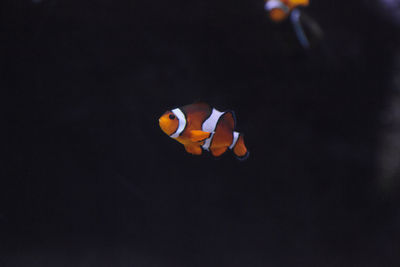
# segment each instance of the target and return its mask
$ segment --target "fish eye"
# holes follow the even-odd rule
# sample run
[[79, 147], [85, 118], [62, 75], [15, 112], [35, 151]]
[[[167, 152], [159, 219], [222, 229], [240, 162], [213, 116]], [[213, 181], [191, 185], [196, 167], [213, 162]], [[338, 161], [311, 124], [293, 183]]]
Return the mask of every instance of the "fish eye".
[[176, 118], [175, 115], [171, 114], [170, 113], [169, 117], [172, 121], [173, 120]]

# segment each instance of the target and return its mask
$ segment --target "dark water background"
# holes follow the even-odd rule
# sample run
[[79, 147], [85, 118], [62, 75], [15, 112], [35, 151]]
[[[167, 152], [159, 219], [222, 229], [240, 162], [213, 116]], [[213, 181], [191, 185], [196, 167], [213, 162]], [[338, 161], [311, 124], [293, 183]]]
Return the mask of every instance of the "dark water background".
[[[399, 29], [358, 1], [346, 1], [346, 9], [335, 0], [313, 2], [306, 12], [318, 21], [325, 32], [325, 41], [310, 53], [304, 53], [297, 43], [289, 23], [278, 25], [269, 23], [261, 0], [235, 1], [224, 0], [118, 1], [78, 1], [45, 0], [39, 1], [1, 1], [0, 6], [0, 45], [1, 87], [5, 119], [2, 151], [6, 158], [1, 169], [0, 190], [0, 266], [344, 266], [400, 266], [400, 200], [396, 174], [388, 185], [382, 185], [379, 163], [382, 157], [382, 114], [388, 108], [400, 70], [395, 61], [400, 61]], [[228, 153], [217, 161], [206, 155], [195, 157], [187, 154], [182, 146], [170, 139], [159, 130], [157, 119], [167, 109], [191, 103], [196, 100], [205, 100], [221, 110], [230, 108], [236, 111], [239, 130], [244, 133], [251, 156], [246, 162], [238, 162]]]

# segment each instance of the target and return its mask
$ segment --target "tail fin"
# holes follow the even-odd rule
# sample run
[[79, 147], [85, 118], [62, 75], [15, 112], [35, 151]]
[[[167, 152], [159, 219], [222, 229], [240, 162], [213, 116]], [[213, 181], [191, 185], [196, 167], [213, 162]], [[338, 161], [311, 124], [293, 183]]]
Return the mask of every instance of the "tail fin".
[[241, 134], [240, 134], [238, 139], [234, 147], [233, 146], [233, 151], [238, 160], [242, 161], [246, 160], [249, 156], [250, 153], [249, 152], [246, 147], [244, 143], [243, 135]]

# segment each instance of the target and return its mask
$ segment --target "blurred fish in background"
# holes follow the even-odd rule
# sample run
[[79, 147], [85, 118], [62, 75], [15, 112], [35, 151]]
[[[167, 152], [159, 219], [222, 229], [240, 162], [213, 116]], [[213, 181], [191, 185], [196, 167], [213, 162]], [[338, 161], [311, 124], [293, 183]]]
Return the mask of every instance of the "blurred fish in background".
[[388, 82], [391, 89], [387, 98], [381, 118], [381, 133], [378, 151], [378, 175], [380, 182], [380, 186], [383, 191], [389, 194], [395, 193], [400, 186], [400, 106], [400, 49], [393, 59], [392, 77]]
[[[397, 51], [392, 62], [392, 77], [388, 80], [389, 88], [391, 88], [385, 101], [384, 108], [381, 115], [381, 130], [378, 148], [377, 165], [377, 173], [380, 189], [387, 194], [392, 195], [396, 192], [400, 185], [400, 103], [400, 49], [394, 44], [387, 44]], [[400, 27], [400, 0], [365, 0], [365, 4], [370, 10], [392, 26], [396, 27]]]
[[374, 11], [375, 11], [381, 16], [385, 19], [396, 25], [400, 26], [400, 0], [365, 0], [365, 1], [370, 8]]
[[322, 30], [316, 21], [304, 13], [301, 9], [309, 6], [309, 0], [265, 0], [265, 10], [267, 11], [270, 18], [273, 22], [279, 23], [289, 18], [292, 24], [294, 31], [299, 42], [304, 49], [309, 49], [313, 46], [319, 43], [319, 42], [323, 37], [323, 32]]

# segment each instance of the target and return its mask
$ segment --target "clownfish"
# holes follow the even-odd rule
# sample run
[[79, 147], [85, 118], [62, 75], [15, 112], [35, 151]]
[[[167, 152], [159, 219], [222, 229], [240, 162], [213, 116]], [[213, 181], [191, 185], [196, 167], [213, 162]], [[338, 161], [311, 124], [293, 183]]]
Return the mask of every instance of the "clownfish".
[[309, 0], [265, 0], [265, 10], [267, 10], [271, 20], [277, 23], [281, 22], [289, 17], [293, 27], [295, 33], [299, 42], [304, 49], [308, 49], [317, 44], [321, 40], [323, 39], [323, 32], [317, 22], [302, 12], [299, 7], [305, 7], [309, 5]]
[[221, 112], [205, 103], [195, 103], [166, 111], [159, 119], [159, 124], [162, 131], [172, 138], [184, 145], [187, 152], [196, 155], [201, 155], [203, 150], [210, 151], [213, 156], [217, 157], [226, 152], [229, 147], [240, 161], [248, 158], [249, 153], [244, 143], [243, 135], [235, 131], [236, 121], [235, 116], [233, 111], [229, 111]]
[[288, 17], [291, 12], [291, 11], [300, 6], [308, 6], [309, 4], [309, 0], [266, 0], [265, 3], [265, 10], [267, 10], [269, 14], [270, 19], [275, 22], [280, 22], [284, 20]]

